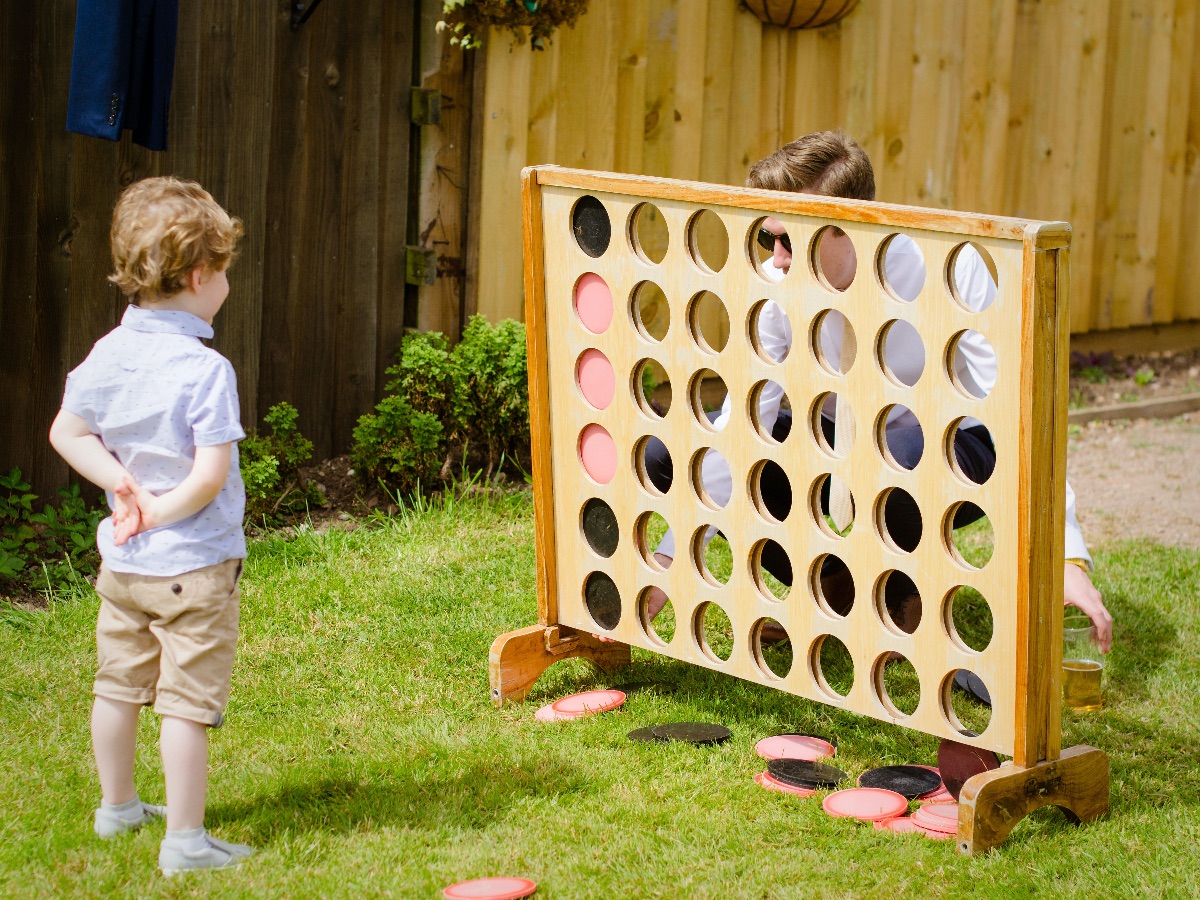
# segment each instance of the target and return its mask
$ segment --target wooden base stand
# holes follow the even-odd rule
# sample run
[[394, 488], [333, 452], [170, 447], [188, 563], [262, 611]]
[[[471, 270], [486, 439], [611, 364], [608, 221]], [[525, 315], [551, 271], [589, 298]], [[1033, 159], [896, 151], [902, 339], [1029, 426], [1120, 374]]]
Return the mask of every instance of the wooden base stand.
[[628, 665], [630, 661], [630, 648], [628, 644], [600, 641], [592, 634], [557, 625], [534, 625], [497, 636], [489, 651], [490, 697], [497, 707], [509, 700], [522, 701], [542, 673], [554, 663], [576, 657], [588, 659], [604, 671], [609, 671]]
[[1059, 759], [1027, 767], [1017, 767], [1011, 764], [972, 777], [963, 786], [959, 802], [958, 849], [968, 855], [987, 851], [1001, 844], [1019, 821], [1034, 810], [1051, 805], [1060, 807], [1075, 824], [1091, 821], [1107, 813], [1109, 809], [1110, 770], [1107, 754], [1097, 749], [1081, 745], [1064, 750]]

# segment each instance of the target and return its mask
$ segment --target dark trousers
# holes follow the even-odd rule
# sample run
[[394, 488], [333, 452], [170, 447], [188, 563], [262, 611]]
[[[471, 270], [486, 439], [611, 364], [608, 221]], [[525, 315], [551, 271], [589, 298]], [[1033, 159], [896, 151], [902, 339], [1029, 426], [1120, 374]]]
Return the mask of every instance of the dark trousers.
[[[955, 437], [954, 450], [959, 467], [966, 476], [976, 483], [983, 483], [992, 473], [997, 458], [986, 427], [977, 426], [959, 430]], [[906, 492], [892, 491], [884, 505], [884, 520], [889, 534], [898, 546], [907, 551], [915, 549], [925, 528], [918, 507]], [[782, 468], [773, 461], [763, 467], [760, 484], [764, 504], [773, 517], [781, 521], [790, 513], [792, 505], [792, 488]], [[894, 426], [887, 429], [888, 447], [897, 463], [907, 469], [914, 468], [925, 450], [922, 429], [917, 426]], [[665, 446], [659, 439], [651, 437], [645, 449], [645, 465], [648, 476], [657, 489], [664, 492], [670, 488], [673, 478], [673, 465]], [[778, 543], [770, 540], [762, 550], [761, 560], [763, 568], [785, 585], [792, 585], [793, 575], [790, 559]], [[916, 588], [908, 577], [898, 572], [887, 581], [886, 592], [889, 603], [914, 592]], [[978, 520], [985, 513], [974, 504], [963, 503], [955, 514], [954, 527], [959, 528]], [[781, 409], [772, 432], [775, 441], [784, 441], [792, 429], [791, 411]], [[826, 559], [821, 576], [833, 574], [845, 567], [841, 561], [831, 557]], [[822, 427], [828, 442], [832, 445], [834, 438], [833, 419], [822, 417]], [[828, 514], [829, 485], [827, 480], [821, 499], [823, 513]], [[714, 420], [719, 413], [710, 412], [709, 418]]]

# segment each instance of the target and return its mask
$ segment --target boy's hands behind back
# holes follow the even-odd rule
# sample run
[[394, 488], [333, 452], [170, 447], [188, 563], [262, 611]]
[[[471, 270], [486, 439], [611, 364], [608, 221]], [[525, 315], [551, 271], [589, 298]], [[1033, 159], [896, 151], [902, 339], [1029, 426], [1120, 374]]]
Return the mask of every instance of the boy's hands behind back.
[[113, 491], [114, 497], [113, 510], [114, 544], [118, 546], [122, 545], [135, 535], [156, 527], [150, 505], [156, 498], [135, 481], [132, 476], [126, 475], [119, 482]]

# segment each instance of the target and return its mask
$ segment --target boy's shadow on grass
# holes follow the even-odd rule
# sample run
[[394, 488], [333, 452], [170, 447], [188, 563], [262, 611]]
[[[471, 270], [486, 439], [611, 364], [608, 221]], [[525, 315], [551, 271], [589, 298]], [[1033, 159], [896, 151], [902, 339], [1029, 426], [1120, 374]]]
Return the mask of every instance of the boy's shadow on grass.
[[519, 751], [516, 755], [488, 754], [488, 758], [463, 765], [455, 755], [443, 753], [376, 764], [366, 770], [354, 765], [354, 771], [306, 780], [300, 775], [272, 793], [237, 802], [210, 805], [207, 816], [212, 823], [248, 823], [257, 840], [264, 841], [286, 832], [350, 832], [368, 823], [432, 829], [448, 825], [466, 829], [482, 829], [529, 798], [547, 797], [575, 791], [588, 782], [586, 774], [565, 757], [540, 753], [535, 762]]

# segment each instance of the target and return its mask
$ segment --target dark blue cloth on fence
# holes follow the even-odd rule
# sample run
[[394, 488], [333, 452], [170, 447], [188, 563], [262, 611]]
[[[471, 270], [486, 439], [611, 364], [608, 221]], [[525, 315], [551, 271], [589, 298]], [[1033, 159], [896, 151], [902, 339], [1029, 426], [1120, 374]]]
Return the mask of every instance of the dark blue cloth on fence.
[[178, 21], [178, 0], [78, 0], [66, 129], [71, 132], [117, 141], [122, 130], [131, 130], [133, 141], [151, 150], [165, 150]]

